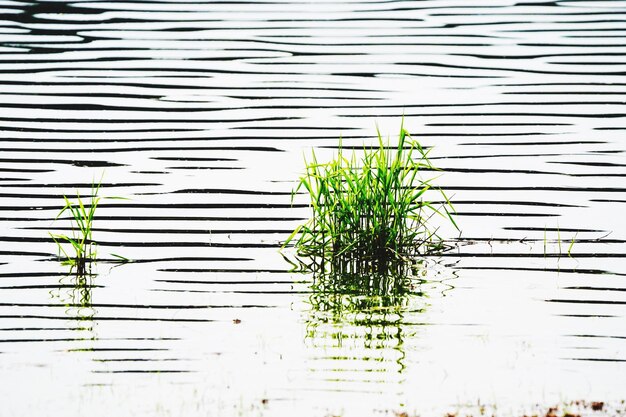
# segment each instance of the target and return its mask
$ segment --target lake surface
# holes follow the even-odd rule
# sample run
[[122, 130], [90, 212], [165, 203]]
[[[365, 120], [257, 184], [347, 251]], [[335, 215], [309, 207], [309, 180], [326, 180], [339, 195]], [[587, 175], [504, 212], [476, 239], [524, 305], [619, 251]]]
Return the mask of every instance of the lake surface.
[[[405, 412], [431, 416], [464, 409], [477, 415], [482, 404], [502, 415], [518, 414], [534, 405], [581, 399], [617, 402], [626, 398], [626, 43], [626, 1], [361, 1], [327, 2], [261, 1], [0, 1], [0, 361], [2, 416], [209, 416], [379, 416]], [[391, 299], [319, 292], [311, 275], [293, 273], [277, 248], [309, 214], [305, 195], [290, 196], [312, 148], [322, 160], [332, 157], [340, 135], [347, 147], [375, 141], [376, 124], [385, 135], [396, 136], [402, 116], [414, 137], [431, 149], [432, 162], [445, 171], [436, 181], [452, 196], [462, 234], [445, 224], [441, 232], [455, 249], [426, 260], [413, 292]], [[99, 242], [97, 276], [77, 280], [57, 259], [57, 250], [48, 233], [68, 232], [68, 220], [54, 220], [66, 196], [86, 196], [101, 177], [101, 195], [126, 198], [104, 200], [96, 215], [94, 238]], [[112, 254], [120, 254], [135, 262], [116, 266]]]

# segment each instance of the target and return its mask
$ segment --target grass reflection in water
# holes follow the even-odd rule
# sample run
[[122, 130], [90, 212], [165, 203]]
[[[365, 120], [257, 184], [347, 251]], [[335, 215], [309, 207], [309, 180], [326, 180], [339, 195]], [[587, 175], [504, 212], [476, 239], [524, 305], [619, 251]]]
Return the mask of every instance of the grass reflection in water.
[[88, 263], [85, 268], [78, 270], [72, 269], [68, 275], [62, 278], [59, 282], [59, 288], [51, 293], [53, 297], [58, 299], [66, 308], [65, 314], [68, 318], [76, 320], [80, 329], [87, 330], [93, 330], [93, 321], [96, 311], [93, 305], [92, 297], [95, 279], [97, 274], [92, 271], [92, 264]]
[[311, 285], [312, 292], [308, 300], [310, 305], [307, 316], [307, 339], [315, 347], [340, 350], [345, 354], [349, 352], [360, 355], [364, 355], [363, 359], [384, 362], [393, 361], [398, 372], [404, 371], [405, 341], [409, 338], [415, 336], [424, 321], [416, 317], [425, 312], [428, 306], [428, 298], [435, 294], [440, 295], [453, 287], [444, 282], [445, 272], [450, 270], [447, 266], [433, 260], [423, 258], [406, 263], [389, 264], [385, 271], [377, 270], [373, 271], [355, 272], [344, 264], [335, 262], [316, 264]]

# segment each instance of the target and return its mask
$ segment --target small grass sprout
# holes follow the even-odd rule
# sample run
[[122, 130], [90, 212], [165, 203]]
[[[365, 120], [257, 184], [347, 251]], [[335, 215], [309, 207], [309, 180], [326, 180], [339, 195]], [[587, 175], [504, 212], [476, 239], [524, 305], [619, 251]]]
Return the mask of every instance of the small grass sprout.
[[[431, 226], [431, 217], [441, 215], [458, 228], [453, 216], [454, 208], [443, 190], [435, 186], [432, 179], [421, 179], [420, 170], [437, 171], [428, 158], [429, 151], [413, 140], [402, 122], [396, 147], [384, 142], [378, 129], [378, 147], [364, 147], [360, 159], [355, 151], [348, 155], [344, 152], [340, 138], [337, 157], [329, 162], [320, 162], [313, 150], [311, 162], [306, 162], [306, 172], [301, 178], [292, 195], [292, 201], [297, 192], [303, 189], [309, 194], [312, 217], [305, 223], [297, 227], [286, 241], [283, 247], [294, 241], [298, 255], [318, 259], [314, 264], [319, 265], [319, 260], [328, 261], [332, 265], [340, 265], [345, 273], [386, 269], [392, 262], [409, 260], [417, 256], [444, 249], [443, 241], [438, 234], [438, 228]], [[442, 202], [436, 203], [425, 198], [428, 190], [442, 196]]]
[[[49, 233], [56, 244], [60, 255], [62, 254], [65, 258], [63, 264], [69, 265], [73, 268], [76, 268], [77, 275], [84, 275], [89, 267], [91, 262], [96, 259], [96, 249], [97, 245], [93, 238], [93, 223], [96, 210], [101, 199], [98, 195], [101, 183], [96, 184], [94, 181], [91, 190], [91, 200], [89, 204], [86, 204], [78, 192], [74, 203], [66, 196], [64, 196], [65, 204], [54, 220], [58, 220], [67, 211], [70, 215], [71, 231], [71, 235]], [[70, 245], [71, 251], [66, 251], [64, 243]]]
[[[558, 226], [558, 222], [556, 229], [550, 229], [550, 231], [556, 231], [556, 239], [548, 240], [548, 228], [544, 226], [543, 241], [543, 254], [544, 258], [548, 258], [548, 242], [552, 243], [556, 243], [558, 251], [557, 257], [560, 259], [563, 255], [563, 244], [568, 243], [562, 239], [559, 224]], [[573, 259], [572, 251], [576, 243], [579, 232], [576, 232], [570, 240], [567, 249], [567, 256]]]
[[572, 238], [567, 251], [569, 257], [572, 258], [572, 250], [574, 245], [576, 241], [577, 235], [578, 237], [578, 231]]
[[[70, 200], [67, 196], [63, 196], [65, 204], [56, 217], [55, 221], [60, 219], [63, 214], [69, 213], [70, 226], [71, 234], [58, 234], [49, 233], [57, 246], [59, 256], [63, 258], [62, 263], [71, 266], [71, 270], [75, 270], [76, 274], [80, 276], [90, 273], [91, 263], [97, 260], [97, 243], [93, 238], [93, 225], [96, 211], [102, 199], [99, 195], [102, 179], [99, 183], [92, 182], [90, 200], [88, 203], [82, 198], [78, 192], [74, 201]], [[111, 254], [114, 258], [113, 263], [123, 263], [132, 262], [131, 260], [121, 255], [115, 254]], [[103, 197], [107, 199], [127, 199], [120, 197]], [[69, 249], [65, 248], [69, 245]]]

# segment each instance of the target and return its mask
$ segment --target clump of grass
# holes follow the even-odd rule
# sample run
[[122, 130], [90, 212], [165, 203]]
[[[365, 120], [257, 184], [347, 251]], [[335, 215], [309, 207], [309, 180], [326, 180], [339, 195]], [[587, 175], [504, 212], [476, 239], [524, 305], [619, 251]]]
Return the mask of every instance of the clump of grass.
[[[67, 197], [63, 196], [65, 204], [56, 217], [55, 222], [65, 213], [69, 213], [70, 226], [71, 234], [57, 234], [49, 233], [57, 246], [59, 257], [62, 257], [62, 264], [71, 266], [70, 272], [75, 270], [76, 275], [80, 276], [91, 273], [91, 264], [97, 260], [97, 243], [93, 238], [93, 225], [96, 211], [102, 198], [98, 195], [101, 187], [102, 179], [98, 183], [92, 182], [90, 199], [88, 203], [82, 199], [78, 191], [74, 202]], [[118, 254], [110, 253], [115, 259], [107, 261], [120, 264], [132, 262], [132, 260]], [[106, 199], [127, 200], [122, 197], [103, 197]], [[69, 244], [69, 249], [65, 249]]]
[[[64, 196], [65, 204], [54, 220], [58, 220], [64, 213], [69, 212], [71, 225], [71, 235], [49, 233], [56, 244], [60, 255], [64, 256], [63, 264], [69, 265], [76, 270], [77, 275], [83, 275], [89, 272], [88, 270], [92, 261], [96, 259], [96, 249], [97, 245], [93, 238], [93, 223], [96, 210], [101, 199], [98, 195], [101, 183], [96, 184], [93, 182], [91, 190], [91, 199], [89, 204], [86, 204], [78, 193], [75, 202], [71, 201], [67, 196]], [[65, 250], [66, 243], [70, 245], [71, 250]]]
[[[441, 215], [458, 228], [452, 216], [454, 209], [445, 193], [433, 184], [431, 179], [421, 179], [420, 170], [437, 170], [430, 162], [427, 151], [401, 125], [397, 146], [386, 145], [378, 130], [378, 147], [363, 148], [362, 156], [358, 159], [356, 152], [346, 155], [342, 148], [340, 139], [338, 154], [334, 160], [326, 163], [319, 162], [314, 151], [294, 194], [304, 188], [309, 194], [312, 218], [294, 230], [285, 243], [294, 241], [299, 255], [320, 259], [341, 267], [345, 273], [369, 270], [385, 270], [392, 264], [443, 249], [443, 241], [438, 234], [438, 228], [431, 226], [431, 217]], [[443, 199], [438, 204], [425, 198], [428, 190], [435, 191]]]
[[[558, 256], [559, 260], [561, 258], [563, 253], [562, 248], [562, 243], [567, 243], [562, 240], [560, 229], [557, 222], [556, 232], [557, 232], [556, 240], [552, 240], [551, 242], [556, 242], [558, 249]], [[577, 231], [569, 242], [567, 250], [567, 256], [573, 259], [572, 251], [577, 241], [578, 233]], [[544, 227], [543, 245], [543, 249], [544, 259], [548, 256], [547, 252], [548, 246], [548, 241], [547, 234], [548, 228]]]

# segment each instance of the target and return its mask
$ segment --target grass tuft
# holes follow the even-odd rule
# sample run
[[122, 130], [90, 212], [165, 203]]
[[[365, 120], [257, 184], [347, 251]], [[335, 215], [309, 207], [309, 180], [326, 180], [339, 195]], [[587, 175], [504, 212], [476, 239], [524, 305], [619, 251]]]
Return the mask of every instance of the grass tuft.
[[[362, 156], [358, 158], [355, 150], [349, 154], [344, 153], [340, 139], [337, 157], [329, 162], [320, 162], [313, 151], [311, 161], [306, 163], [306, 170], [292, 196], [303, 188], [309, 194], [312, 213], [311, 219], [296, 228], [286, 241], [284, 247], [293, 241], [299, 255], [317, 259], [315, 264], [330, 262], [333, 270], [340, 269], [344, 273], [356, 273], [364, 271], [385, 271], [392, 265], [413, 259], [417, 256], [432, 253], [444, 249], [443, 241], [438, 234], [438, 228], [431, 226], [431, 219], [437, 215], [443, 217], [458, 229], [453, 216], [454, 208], [444, 192], [433, 184], [433, 179], [421, 179], [420, 170], [437, 171], [428, 158], [429, 150], [425, 150], [401, 124], [397, 145], [393, 146], [385, 142], [378, 130], [378, 147], [363, 148]], [[438, 203], [426, 199], [427, 192], [439, 194], [443, 200]]]
[[[70, 226], [71, 234], [57, 234], [49, 233], [57, 246], [59, 257], [62, 257], [62, 264], [71, 266], [71, 270], [75, 270], [76, 275], [80, 276], [90, 274], [91, 264], [97, 260], [97, 243], [93, 238], [93, 225], [96, 211], [102, 198], [98, 196], [102, 180], [98, 183], [92, 183], [90, 200], [88, 204], [78, 193], [74, 201], [70, 200], [67, 196], [63, 196], [65, 204], [56, 217], [55, 221], [59, 219], [64, 213], [69, 213]], [[121, 255], [115, 254], [111, 254], [114, 258], [113, 263], [123, 263], [132, 262], [131, 260]], [[126, 199], [121, 197], [104, 197], [107, 199]]]
[[[71, 230], [71, 235], [49, 233], [56, 244], [59, 254], [64, 256], [63, 264], [69, 265], [76, 270], [77, 275], [83, 275], [87, 274], [92, 261], [96, 259], [96, 249], [97, 245], [93, 238], [93, 224], [96, 210], [101, 199], [98, 195], [100, 184], [93, 182], [91, 192], [91, 200], [88, 205], [77, 192], [76, 201], [72, 201], [66, 196], [64, 196], [65, 204], [54, 220], [58, 220], [66, 211], [70, 214]], [[70, 247], [69, 251], [64, 248], [68, 243]]]

